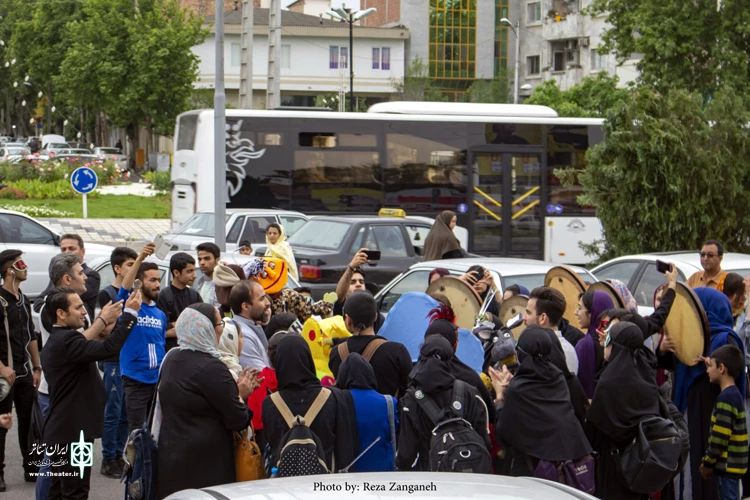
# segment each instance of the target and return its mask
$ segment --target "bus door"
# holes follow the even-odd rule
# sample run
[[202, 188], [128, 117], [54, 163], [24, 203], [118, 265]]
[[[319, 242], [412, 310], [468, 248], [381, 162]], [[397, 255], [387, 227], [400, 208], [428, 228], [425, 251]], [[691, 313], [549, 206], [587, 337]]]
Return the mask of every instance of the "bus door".
[[471, 162], [473, 169], [473, 179], [469, 210], [471, 219], [470, 252], [482, 255], [541, 259], [543, 255], [542, 179], [541, 175], [542, 157], [541, 153], [473, 152]]

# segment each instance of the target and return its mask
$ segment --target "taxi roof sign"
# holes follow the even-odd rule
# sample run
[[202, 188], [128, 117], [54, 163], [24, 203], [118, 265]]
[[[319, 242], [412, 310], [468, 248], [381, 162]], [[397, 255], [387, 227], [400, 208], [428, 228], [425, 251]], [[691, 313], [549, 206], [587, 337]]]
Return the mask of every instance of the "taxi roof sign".
[[378, 211], [378, 216], [383, 217], [406, 217], [406, 213], [403, 209], [389, 208], [383, 208]]

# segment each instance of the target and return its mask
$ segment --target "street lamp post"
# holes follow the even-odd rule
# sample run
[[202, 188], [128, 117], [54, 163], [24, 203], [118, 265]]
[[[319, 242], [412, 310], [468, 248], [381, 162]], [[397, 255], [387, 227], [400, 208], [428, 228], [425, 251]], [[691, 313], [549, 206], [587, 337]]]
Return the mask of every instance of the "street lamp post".
[[377, 8], [370, 8], [360, 11], [355, 11], [346, 8], [344, 3], [342, 7], [327, 11], [326, 14], [349, 24], [349, 57], [350, 83], [349, 87], [350, 99], [350, 111], [355, 111], [354, 98], [354, 87], [353, 83], [354, 79], [353, 66], [353, 26], [355, 22], [377, 11]]
[[501, 18], [500, 24], [508, 26], [512, 30], [516, 37], [516, 48], [514, 78], [514, 104], [518, 104], [519, 98], [519, 82], [520, 60], [520, 21], [517, 22], [515, 28], [510, 20], [506, 18]]

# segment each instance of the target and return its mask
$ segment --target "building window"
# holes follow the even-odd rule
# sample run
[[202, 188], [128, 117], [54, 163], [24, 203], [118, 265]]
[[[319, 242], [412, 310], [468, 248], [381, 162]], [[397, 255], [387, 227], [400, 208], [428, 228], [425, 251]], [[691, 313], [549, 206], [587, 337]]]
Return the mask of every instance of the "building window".
[[329, 51], [329, 69], [339, 69], [339, 47], [335, 46], [330, 46]]
[[508, 77], [508, 49], [509, 48], [508, 39], [513, 36], [508, 27], [499, 24], [499, 20], [508, 17], [508, 6], [509, 0], [495, 0], [495, 17], [496, 23], [495, 28], [494, 45], [493, 49], [494, 53], [494, 77], [502, 79]]
[[390, 48], [388, 47], [383, 47], [381, 51], [382, 56], [381, 63], [381, 69], [384, 70], [390, 70]]
[[380, 68], [380, 49], [378, 48], [373, 48], [372, 51], [372, 69], [376, 69], [376, 70]]
[[527, 4], [527, 23], [536, 23], [541, 22], [542, 18], [542, 11], [541, 2], [535, 2]]
[[241, 63], [241, 44], [232, 43], [231, 46], [231, 67], [240, 67]]
[[606, 59], [606, 55], [602, 54], [598, 51], [591, 49], [591, 64], [592, 70], [601, 70], [606, 68], [607, 63]]
[[291, 69], [291, 45], [281, 45], [281, 69]]
[[348, 47], [329, 46], [329, 69], [348, 69]]
[[541, 57], [538, 55], [532, 56], [527, 57], [527, 76], [535, 75], [539, 75], [541, 73], [540, 62]]
[[[463, 92], [473, 83], [476, 77], [477, 15], [477, 0], [448, 1], [444, 0], [429, 0], [429, 75], [443, 91]], [[499, 4], [508, 0], [497, 0]], [[498, 26], [498, 30], [504, 31]]]
[[561, 52], [554, 52], [553, 59], [553, 71], [565, 71], [566, 67], [566, 63], [565, 52], [559, 51]]

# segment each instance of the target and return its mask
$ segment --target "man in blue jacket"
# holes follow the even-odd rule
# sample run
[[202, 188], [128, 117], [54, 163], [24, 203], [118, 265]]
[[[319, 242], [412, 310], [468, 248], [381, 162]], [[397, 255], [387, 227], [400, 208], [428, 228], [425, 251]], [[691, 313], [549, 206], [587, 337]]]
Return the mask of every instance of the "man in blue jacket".
[[156, 305], [160, 290], [161, 282], [161, 272], [155, 263], [143, 261], [154, 252], [154, 245], [150, 243], [144, 246], [135, 263], [123, 280], [117, 299], [125, 301], [129, 298], [134, 281], [139, 280], [143, 302], [138, 315], [137, 322], [120, 353], [120, 361], [128, 423], [130, 431], [141, 427], [146, 420], [151, 402], [156, 388], [159, 367], [165, 355], [167, 317]]

